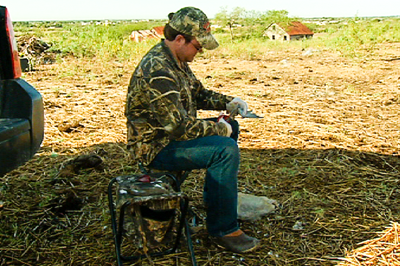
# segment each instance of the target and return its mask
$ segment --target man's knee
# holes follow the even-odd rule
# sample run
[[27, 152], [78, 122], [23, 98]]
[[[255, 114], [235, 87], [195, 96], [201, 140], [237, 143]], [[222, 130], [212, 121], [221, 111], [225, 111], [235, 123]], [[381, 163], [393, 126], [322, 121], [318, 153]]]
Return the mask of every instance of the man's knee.
[[239, 148], [237, 143], [234, 139], [227, 137], [220, 137], [218, 145], [220, 146], [223, 157], [226, 157], [239, 158]]

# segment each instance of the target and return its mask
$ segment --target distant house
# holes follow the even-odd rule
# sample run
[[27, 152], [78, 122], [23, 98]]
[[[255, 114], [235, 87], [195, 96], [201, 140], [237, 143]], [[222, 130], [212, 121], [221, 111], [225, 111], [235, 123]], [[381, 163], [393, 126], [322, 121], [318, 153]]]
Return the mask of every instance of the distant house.
[[314, 34], [307, 26], [298, 21], [293, 21], [291, 22], [287, 22], [273, 23], [269, 26], [268, 26], [263, 35], [264, 36], [268, 37], [272, 40], [278, 40], [285, 41], [298, 40], [306, 38], [312, 38]]
[[141, 42], [149, 39], [158, 38], [162, 38], [164, 29], [164, 26], [157, 26], [159, 27], [155, 27], [150, 30], [141, 30], [133, 31], [130, 36], [130, 39], [135, 42]]

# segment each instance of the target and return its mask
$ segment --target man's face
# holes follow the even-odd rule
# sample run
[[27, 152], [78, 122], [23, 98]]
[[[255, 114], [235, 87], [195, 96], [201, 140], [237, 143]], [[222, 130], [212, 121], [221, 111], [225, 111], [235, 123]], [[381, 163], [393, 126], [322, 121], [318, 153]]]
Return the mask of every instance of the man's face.
[[203, 51], [201, 46], [199, 42], [195, 38], [190, 41], [191, 42], [186, 42], [186, 39], [185, 41], [182, 45], [178, 55], [180, 61], [183, 62], [192, 62], [197, 53], [200, 52], [200, 53]]

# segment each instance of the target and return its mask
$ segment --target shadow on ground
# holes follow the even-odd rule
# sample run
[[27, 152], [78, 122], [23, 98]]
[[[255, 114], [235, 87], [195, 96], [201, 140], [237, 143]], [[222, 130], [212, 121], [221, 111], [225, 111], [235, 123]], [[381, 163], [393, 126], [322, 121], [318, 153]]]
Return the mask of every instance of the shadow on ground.
[[[262, 239], [262, 247], [255, 252], [245, 255], [233, 254], [220, 249], [210, 241], [204, 228], [200, 227], [193, 238], [198, 265], [335, 265], [338, 257], [344, 257], [346, 251], [354, 248], [362, 241], [376, 237], [376, 232], [381, 231], [393, 221], [398, 220], [400, 215], [400, 192], [399, 188], [400, 158], [395, 156], [335, 149], [317, 150], [277, 149], [272, 150], [242, 149], [242, 162], [239, 175], [239, 191], [275, 199], [284, 206], [279, 212], [254, 222], [242, 222], [242, 227], [247, 233]], [[0, 265], [116, 265], [107, 198], [107, 186], [110, 179], [117, 176], [139, 172], [137, 166], [131, 164], [123, 143], [107, 143], [99, 145], [56, 153], [52, 152], [50, 147], [45, 147], [27, 164], [1, 178], [0, 191], [0, 218], [1, 222]], [[203, 171], [193, 171], [183, 186], [183, 190], [192, 198], [191, 206], [200, 214], [204, 213], [202, 202]], [[67, 175], [60, 175], [60, 170], [72, 159], [82, 154], [97, 154], [103, 162], [95, 167], [77, 169]], [[155, 259], [155, 265], [191, 265], [184, 246], [179, 254]], [[148, 261], [144, 260], [132, 265], [149, 265]]]

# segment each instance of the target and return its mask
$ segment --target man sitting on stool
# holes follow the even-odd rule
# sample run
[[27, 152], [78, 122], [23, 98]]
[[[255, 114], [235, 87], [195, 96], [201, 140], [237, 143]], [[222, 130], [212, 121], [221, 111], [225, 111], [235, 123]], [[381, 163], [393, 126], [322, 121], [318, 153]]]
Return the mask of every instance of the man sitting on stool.
[[196, 54], [204, 49], [214, 49], [219, 46], [210, 31], [210, 24], [206, 15], [199, 9], [192, 7], [186, 7], [168, 16], [170, 20], [166, 25], [164, 31], [165, 39], [153, 47], [143, 58], [132, 75], [128, 90], [126, 112], [128, 131], [128, 147], [135, 159], [152, 168], [170, 171], [180, 171], [198, 169], [207, 169], [204, 191], [204, 198], [207, 208], [207, 230], [218, 245], [239, 253], [249, 252], [259, 246], [260, 241], [245, 234], [239, 227], [237, 219], [237, 207], [238, 201], [237, 178], [240, 156], [237, 141], [240, 125], [234, 120], [225, 120], [222, 116], [218, 119], [197, 119], [197, 109], [214, 110], [225, 110], [227, 104], [236, 104], [244, 114], [247, 110], [247, 105], [243, 100], [205, 89], [189, 67], [188, 62], [192, 62]]

